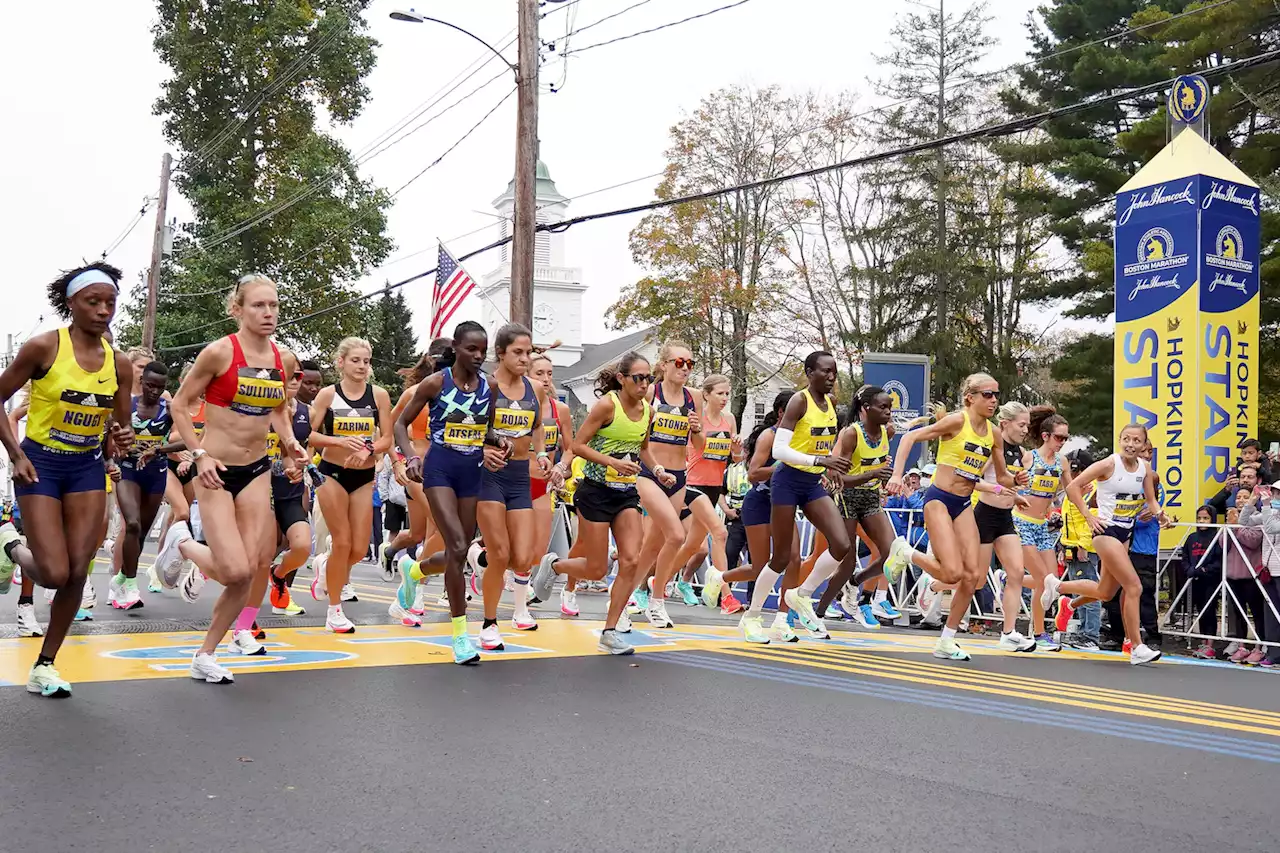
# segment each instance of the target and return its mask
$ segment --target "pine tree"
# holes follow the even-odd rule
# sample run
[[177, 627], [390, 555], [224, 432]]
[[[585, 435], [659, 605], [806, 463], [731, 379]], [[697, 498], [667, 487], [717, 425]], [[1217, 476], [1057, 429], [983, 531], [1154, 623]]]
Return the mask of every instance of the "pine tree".
[[373, 348], [374, 381], [388, 389], [394, 400], [402, 385], [402, 378], [396, 373], [399, 369], [412, 366], [417, 360], [419, 355], [417, 340], [412, 327], [412, 312], [403, 293], [398, 290], [383, 294], [378, 301], [367, 307], [366, 326], [366, 336]]

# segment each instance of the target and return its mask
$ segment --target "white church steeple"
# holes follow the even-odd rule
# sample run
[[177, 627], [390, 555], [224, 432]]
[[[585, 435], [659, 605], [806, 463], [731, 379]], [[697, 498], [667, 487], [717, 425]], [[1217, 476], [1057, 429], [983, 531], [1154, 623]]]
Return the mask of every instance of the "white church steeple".
[[[582, 295], [587, 288], [582, 282], [582, 269], [566, 265], [565, 233], [544, 232], [536, 234], [533, 293], [533, 328], [535, 344], [544, 345], [560, 339], [561, 346], [550, 352], [554, 365], [572, 365], [582, 358]], [[510, 296], [510, 244], [502, 248], [498, 266], [481, 279], [477, 292], [483, 303], [483, 322], [492, 339], [494, 331], [507, 320], [506, 314]], [[536, 168], [535, 192], [538, 224], [564, 219], [569, 200], [559, 193], [545, 164], [539, 158]], [[514, 208], [514, 178], [504, 193], [493, 201], [494, 208], [502, 218], [500, 234], [505, 237], [510, 234]]]

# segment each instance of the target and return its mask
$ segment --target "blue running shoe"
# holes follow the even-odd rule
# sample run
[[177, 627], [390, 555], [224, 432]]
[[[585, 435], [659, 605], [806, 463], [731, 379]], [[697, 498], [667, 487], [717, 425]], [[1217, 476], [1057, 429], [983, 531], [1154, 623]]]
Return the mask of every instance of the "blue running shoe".
[[835, 601], [827, 609], [825, 618], [834, 618], [840, 620], [851, 620], [854, 618], [842, 605], [839, 601]]
[[86, 621], [93, 621], [93, 616], [92, 611], [84, 608], [79, 608], [73, 620], [77, 622]]
[[455, 664], [464, 665], [471, 665], [480, 664], [481, 658], [469, 636], [464, 634], [453, 638], [452, 645]]
[[397, 567], [400, 575], [400, 581], [397, 591], [397, 596], [400, 607], [406, 611], [410, 610], [413, 606], [416, 593], [417, 582], [412, 579], [411, 572], [414, 562], [411, 558], [406, 555], [400, 559]]
[[647, 589], [639, 588], [634, 592], [633, 597], [637, 606], [643, 611], [647, 610], [649, 606], [649, 594]]
[[873, 615], [878, 619], [884, 619], [894, 621], [900, 617], [900, 612], [886, 599], [878, 602], [873, 602], [872, 607]]

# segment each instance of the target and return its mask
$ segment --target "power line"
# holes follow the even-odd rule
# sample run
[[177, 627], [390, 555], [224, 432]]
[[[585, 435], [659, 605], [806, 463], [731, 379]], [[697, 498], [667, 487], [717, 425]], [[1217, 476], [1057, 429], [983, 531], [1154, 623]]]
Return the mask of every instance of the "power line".
[[[1034, 115], [885, 151], [846, 160], [833, 164], [695, 194], [567, 219], [559, 222], [537, 225], [536, 230], [558, 233], [582, 223], [655, 210], [806, 178], [833, 171], [842, 170], [978, 139], [1002, 137], [1032, 129], [1047, 121], [1164, 90], [1174, 83], [1176, 77], [1158, 82], [1048, 110]], [[399, 288], [436, 273], [436, 268], [432, 268], [372, 292], [280, 323], [277, 328], [304, 322]], [[1210, 79], [1280, 61], [1280, 49], [1201, 71], [1203, 77]], [[457, 258], [461, 262], [513, 242], [509, 235]], [[164, 349], [170, 352], [205, 347], [206, 343]]]
[[101, 259], [105, 261], [110, 253], [115, 251], [132, 232], [142, 220], [151, 204], [156, 200], [150, 197], [144, 198], [142, 206], [122, 232], [101, 252]]
[[654, 33], [702, 18], [743, 5], [750, 0], [736, 0], [738, 1], [712, 9], [705, 12], [627, 35], [588, 45], [565, 53], [565, 56], [575, 55], [596, 48], [613, 44], [643, 35]]

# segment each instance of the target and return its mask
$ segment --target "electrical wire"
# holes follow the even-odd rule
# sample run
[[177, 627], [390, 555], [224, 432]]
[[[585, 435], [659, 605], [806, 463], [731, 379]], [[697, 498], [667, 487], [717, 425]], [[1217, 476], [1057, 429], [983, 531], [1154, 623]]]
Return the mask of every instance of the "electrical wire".
[[[578, 224], [655, 210], [811, 177], [824, 173], [866, 165], [897, 157], [928, 151], [978, 139], [998, 138], [1033, 129], [1047, 121], [1136, 98], [1167, 89], [1177, 78], [1172, 78], [1147, 85], [1084, 100], [1029, 116], [910, 145], [846, 160], [833, 164], [695, 194], [582, 216], [536, 226], [537, 231], [560, 233]], [[432, 268], [366, 294], [281, 322], [277, 328], [298, 324], [345, 308], [365, 300], [405, 286], [435, 273], [436, 269]], [[1212, 79], [1280, 61], [1280, 48], [1245, 59], [1202, 70], [1202, 77]], [[514, 238], [507, 236], [458, 257], [459, 263], [510, 243]], [[203, 347], [209, 342], [198, 344], [165, 348], [166, 353]]]
[[735, 2], [675, 21], [637, 32], [604, 41], [591, 44], [565, 53], [565, 57], [575, 55], [593, 49], [613, 44], [640, 36], [657, 32], [715, 14], [719, 12], [730, 10], [745, 4], [750, 0], [738, 0]]
[[110, 253], [115, 251], [132, 232], [142, 220], [148, 210], [155, 199], [151, 197], [145, 197], [141, 207], [130, 223], [101, 253], [101, 259], [105, 261]]

